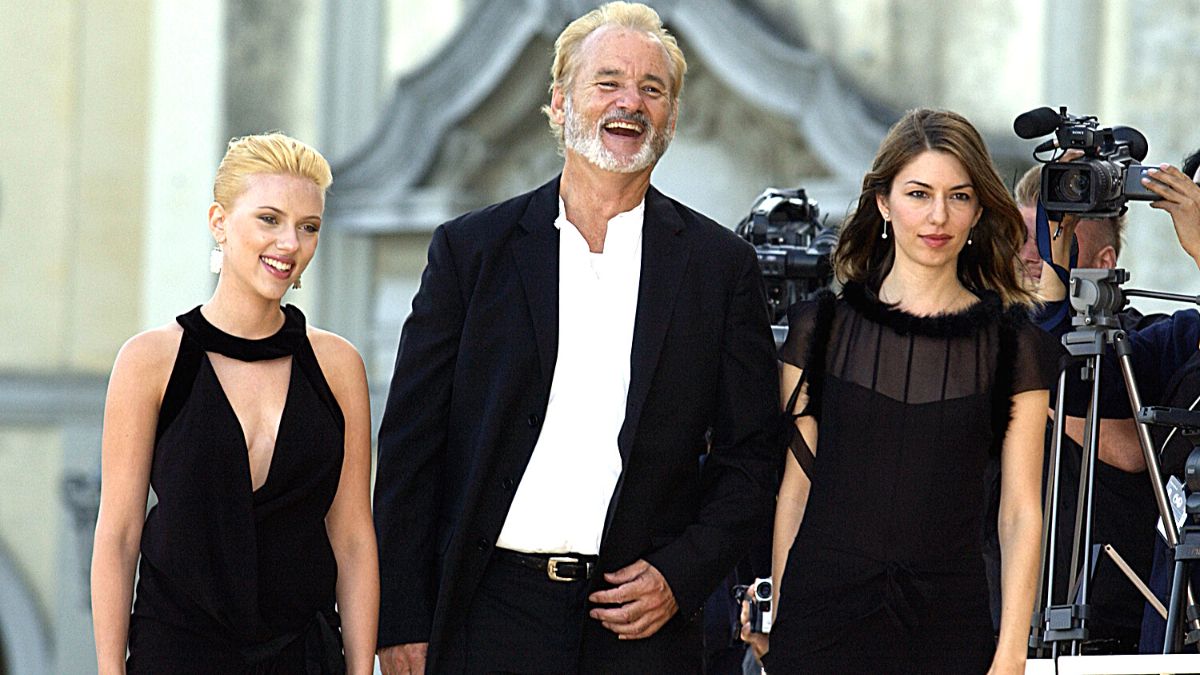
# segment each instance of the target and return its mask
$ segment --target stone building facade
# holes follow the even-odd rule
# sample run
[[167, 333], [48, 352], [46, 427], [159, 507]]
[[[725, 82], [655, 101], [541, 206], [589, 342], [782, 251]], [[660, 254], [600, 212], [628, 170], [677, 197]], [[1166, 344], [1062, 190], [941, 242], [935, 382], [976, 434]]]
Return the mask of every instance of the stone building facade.
[[[163, 323], [206, 298], [214, 281], [205, 269], [210, 240], [204, 223], [213, 171], [228, 137], [278, 128], [315, 143], [334, 162], [335, 178], [319, 254], [302, 290], [286, 299], [304, 308], [314, 323], [349, 336], [367, 357], [376, 416], [381, 413], [401, 323], [418, 282], [431, 229], [449, 217], [539, 185], [554, 175], [561, 161], [538, 108], [545, 100], [552, 39], [566, 22], [594, 4], [585, 0], [69, 0], [50, 3], [0, 2], [0, 265], [0, 610], [0, 674], [94, 672], [87, 573], [99, 471], [101, 417], [107, 372], [122, 341], [139, 330]], [[1045, 103], [1140, 128], [1149, 137], [1152, 161], [1176, 161], [1200, 143], [1191, 105], [1200, 90], [1200, 14], [1191, 0], [1092, 2], [1088, 0], [845, 0], [660, 0], [654, 3], [680, 38], [691, 65], [675, 143], [655, 174], [657, 186], [733, 227], [762, 188], [804, 186], [834, 221], [844, 214], [886, 125], [908, 108], [923, 105], [957, 109], [983, 129], [1006, 177], [1027, 165], [1031, 146], [1010, 134], [1014, 115]], [[1137, 286], [1194, 292], [1196, 271], [1178, 249], [1166, 215], [1135, 204], [1124, 256]]]

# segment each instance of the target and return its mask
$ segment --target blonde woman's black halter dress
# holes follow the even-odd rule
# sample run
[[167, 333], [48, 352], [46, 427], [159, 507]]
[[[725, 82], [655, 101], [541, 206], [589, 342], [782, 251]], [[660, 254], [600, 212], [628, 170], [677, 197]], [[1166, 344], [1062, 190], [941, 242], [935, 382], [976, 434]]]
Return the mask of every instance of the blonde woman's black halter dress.
[[[226, 334], [208, 322], [197, 308], [177, 318], [184, 332], [160, 411], [150, 481], [158, 501], [147, 517], [142, 535], [139, 577], [129, 636], [128, 673], [344, 673], [337, 614], [334, 609], [337, 565], [325, 528], [325, 517], [336, 494], [344, 450], [344, 416], [321, 371], [307, 337], [304, 317], [297, 308], [286, 306], [284, 327], [266, 339], [250, 340]], [[262, 487], [253, 490], [243, 430], [207, 356], [210, 352], [247, 362], [291, 357], [290, 383], [268, 474]]]

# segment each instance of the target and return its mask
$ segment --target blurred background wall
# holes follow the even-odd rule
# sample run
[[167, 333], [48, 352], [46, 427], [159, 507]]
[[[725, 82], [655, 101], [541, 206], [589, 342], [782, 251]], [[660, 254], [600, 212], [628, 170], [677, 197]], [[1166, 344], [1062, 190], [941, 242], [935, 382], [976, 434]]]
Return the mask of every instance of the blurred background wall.
[[[553, 38], [567, 21], [593, 5], [574, 0], [0, 0], [0, 506], [0, 673], [94, 673], [87, 572], [98, 491], [101, 416], [107, 372], [123, 340], [205, 301], [214, 284], [206, 263], [211, 242], [205, 224], [213, 171], [229, 137], [277, 128], [311, 142], [332, 159], [335, 175], [320, 251], [302, 290], [288, 295], [316, 324], [348, 336], [366, 356], [377, 418], [382, 409], [400, 327], [419, 280], [430, 230], [445, 218], [535, 187], [554, 175], [561, 161], [538, 109], [545, 97]], [[906, 109], [917, 106], [951, 107], [976, 122], [988, 139], [1003, 175], [1010, 180], [1028, 165], [1031, 146], [1010, 133], [1013, 116], [1038, 105], [1060, 106], [1141, 129], [1151, 142], [1148, 160], [1177, 162], [1200, 143], [1194, 107], [1200, 87], [1200, 13], [1192, 0], [982, 0], [843, 0], [666, 0], [655, 4], [682, 43], [691, 64], [676, 141], [656, 173], [656, 185], [733, 227], [763, 188], [804, 186], [834, 222], [844, 214], [884, 129]], [[1198, 272], [1179, 248], [1165, 214], [1134, 204], [1123, 261], [1138, 286], [1196, 293]]]

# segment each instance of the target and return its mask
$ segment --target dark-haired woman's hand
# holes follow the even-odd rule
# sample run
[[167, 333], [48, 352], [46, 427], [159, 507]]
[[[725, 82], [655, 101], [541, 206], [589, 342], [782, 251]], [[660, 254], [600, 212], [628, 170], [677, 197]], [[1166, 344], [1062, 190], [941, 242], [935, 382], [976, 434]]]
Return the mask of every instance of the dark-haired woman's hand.
[[760, 633], [751, 632], [749, 624], [749, 599], [743, 599], [740, 615], [740, 639], [750, 647], [756, 659], [760, 661], [763, 655], [768, 652], [769, 644], [769, 640], [768, 635]]

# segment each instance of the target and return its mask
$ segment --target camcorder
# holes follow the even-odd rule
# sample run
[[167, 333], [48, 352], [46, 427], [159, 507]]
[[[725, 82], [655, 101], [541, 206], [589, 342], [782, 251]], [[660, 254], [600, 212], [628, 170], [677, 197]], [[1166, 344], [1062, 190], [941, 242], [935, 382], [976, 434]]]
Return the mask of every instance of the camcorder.
[[[1115, 217], [1123, 213], [1129, 200], [1153, 201], [1159, 198], [1140, 182], [1152, 166], [1139, 164], [1147, 154], [1148, 146], [1145, 136], [1135, 128], [1122, 126], [1100, 128], [1096, 116], [1071, 116], [1064, 105], [1058, 112], [1046, 106], [1019, 115], [1014, 122], [1014, 130], [1020, 138], [1033, 139], [1053, 132], [1055, 137], [1035, 147], [1034, 156], [1044, 163], [1041, 175], [1041, 199], [1052, 220], [1059, 220], [1063, 214], [1075, 214], [1087, 218]], [[1061, 153], [1047, 161], [1037, 158], [1039, 153], [1054, 150], [1064, 152], [1073, 149], [1083, 151], [1083, 156], [1077, 160], [1060, 162]]]
[[788, 190], [768, 188], [753, 201], [749, 214], [734, 230], [755, 247], [766, 287], [773, 325], [784, 325], [787, 307], [798, 301], [808, 298], [831, 283], [833, 274], [830, 258], [838, 237], [837, 228], [823, 226], [817, 202], [809, 198], [803, 188]]
[[749, 612], [747, 624], [752, 633], [769, 634], [771, 629], [772, 621], [772, 596], [773, 586], [770, 578], [757, 578], [751, 585], [739, 585], [734, 587], [734, 594], [739, 604], [745, 600], [749, 600]]

